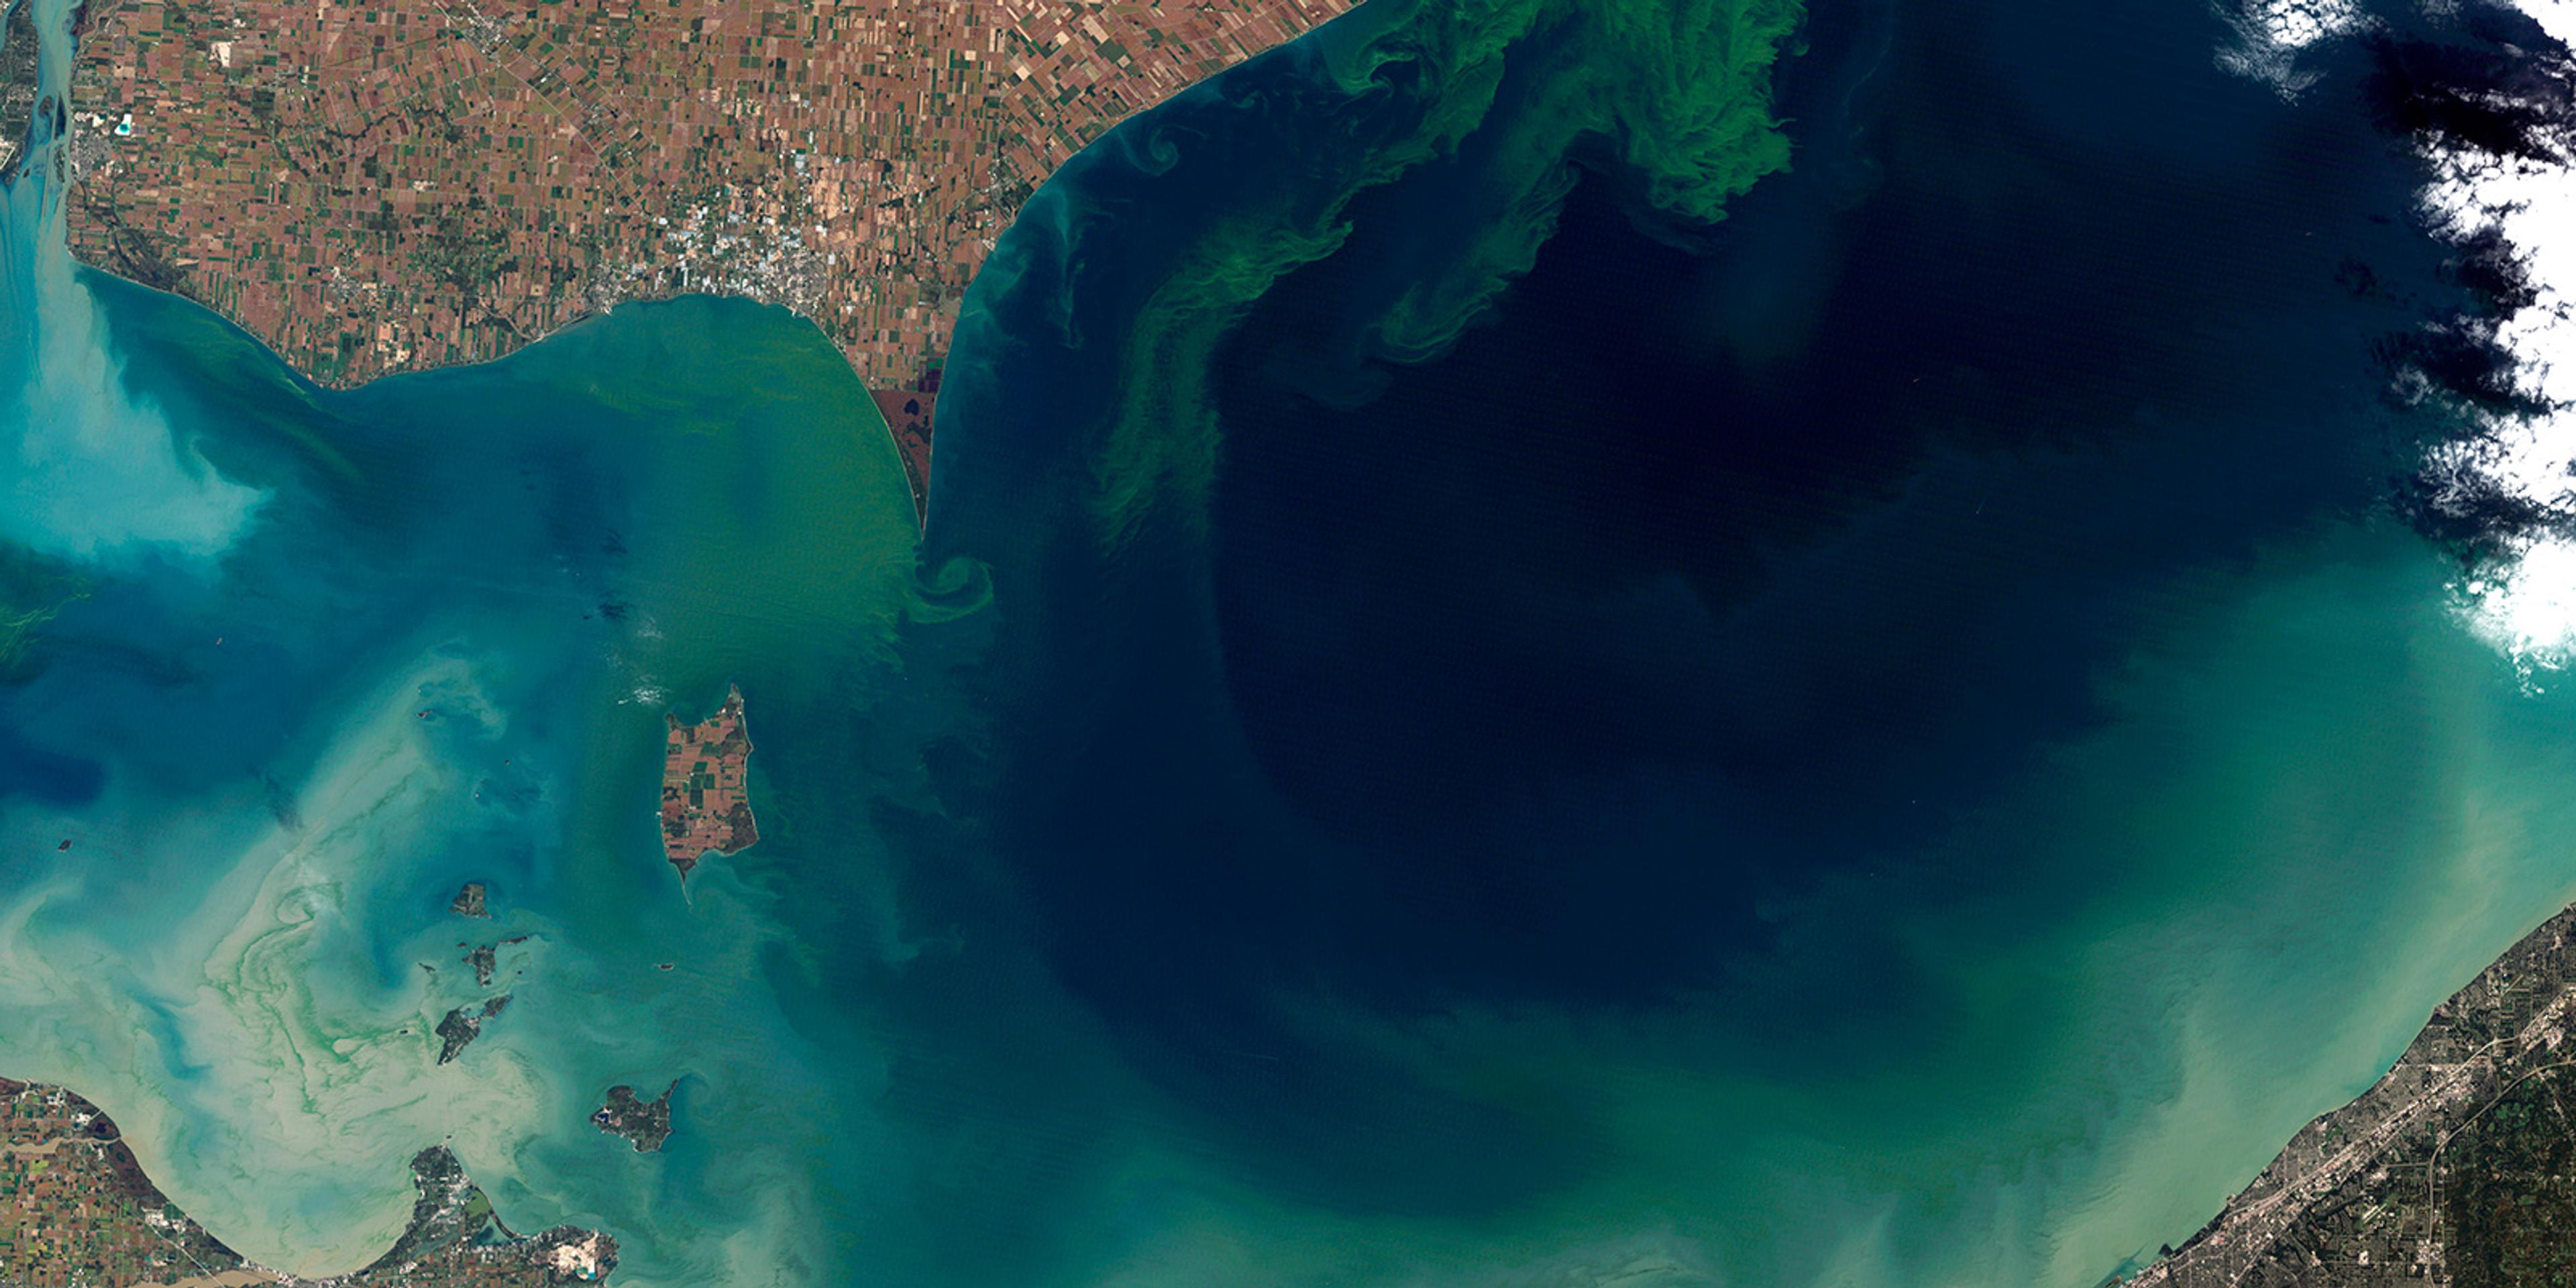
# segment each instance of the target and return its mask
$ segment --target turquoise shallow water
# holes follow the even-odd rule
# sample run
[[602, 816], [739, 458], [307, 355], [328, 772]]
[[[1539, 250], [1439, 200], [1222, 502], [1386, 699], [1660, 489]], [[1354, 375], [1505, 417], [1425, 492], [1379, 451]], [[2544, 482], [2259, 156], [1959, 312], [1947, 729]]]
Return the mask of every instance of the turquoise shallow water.
[[[848, 379], [819, 336], [742, 304], [685, 301], [554, 343], [534, 360], [332, 398], [297, 389], [236, 335], [194, 309], [96, 282], [108, 317], [154, 338], [130, 351], [128, 391], [245, 476], [263, 479], [260, 516], [212, 568], [147, 552], [97, 566], [89, 593], [51, 619], [9, 710], [26, 755], [67, 763], [59, 790], [12, 793], [12, 837], [61, 834], [74, 848], [13, 869], [11, 1050], [29, 1072], [82, 1086], [119, 1111], [174, 1194], [254, 1257], [306, 1272], [345, 1269], [380, 1251], [409, 1212], [401, 1163], [420, 1143], [447, 1138], [510, 1209], [631, 1228], [632, 1276], [644, 1282], [744, 1281], [812, 1236], [814, 1194], [868, 1130], [833, 1100], [867, 1094], [846, 1016], [785, 1007], [768, 975], [796, 970], [774, 906], [784, 896], [831, 908], [848, 885], [786, 874], [870, 863], [865, 790], [770, 823], [761, 850], [681, 887], [662, 863], [652, 817], [663, 711], [703, 714], [732, 682], [751, 692], [766, 793], [848, 770], [865, 739], [852, 734], [895, 672], [891, 638], [910, 597], [912, 536], [890, 447], [865, 401], [798, 396]], [[585, 1121], [607, 1084], [677, 1078], [692, 1132], [661, 1158], [618, 1154]], [[460, 1063], [434, 1067], [431, 1027], [447, 1007], [481, 999], [462, 962], [468, 939], [529, 938], [499, 954], [512, 1006]], [[248, 357], [267, 397], [242, 416], [209, 368]], [[447, 917], [444, 903], [466, 879], [487, 880], [498, 916], [488, 925]], [[895, 946], [853, 909], [845, 951], [866, 959]], [[668, 371], [601, 396], [596, 373]], [[727, 381], [703, 379], [720, 339]]]
[[[8, 1060], [22, 1075], [62, 1080], [111, 1108], [172, 1195], [246, 1254], [299, 1273], [347, 1270], [380, 1254], [409, 1215], [408, 1156], [448, 1140], [519, 1226], [585, 1220], [618, 1230], [633, 1283], [836, 1281], [847, 1272], [837, 1232], [866, 1228], [842, 1210], [877, 1131], [865, 1109], [881, 1078], [854, 1009], [805, 1006], [792, 996], [803, 965], [777, 907], [790, 898], [848, 961], [899, 954], [885, 906], [861, 901], [879, 854], [864, 814], [901, 776], [858, 770], [873, 739], [904, 724], [878, 710], [899, 675], [894, 639], [906, 613], [972, 607], [972, 582], [917, 595], [906, 485], [881, 420], [813, 328], [743, 302], [682, 301], [573, 331], [512, 362], [332, 395], [299, 383], [253, 342], [198, 308], [71, 269], [37, 181], [11, 192], [10, 282], [9, 379], [25, 387], [14, 465], [12, 510], [31, 608], [54, 610], [18, 661], [6, 701]], [[681, 887], [661, 860], [654, 816], [663, 712], [711, 710], [731, 682], [751, 692], [758, 791], [832, 802], [766, 817], [762, 847]], [[676, 1079], [687, 1132], [663, 1155], [637, 1156], [586, 1122], [607, 1085]], [[514, 1001], [457, 1064], [434, 1064], [439, 1015], [506, 989]], [[465, 879], [489, 883], [495, 920], [469, 923], [444, 910]], [[495, 988], [475, 987], [462, 950], [504, 938]]]
[[[2576, 892], [2575, 712], [2460, 627], [2446, 559], [2378, 507], [2394, 443], [2428, 428], [2379, 402], [2370, 339], [2411, 316], [2337, 285], [2343, 261], [2432, 293], [2442, 252], [2381, 215], [2414, 181], [2350, 104], [2304, 116], [2210, 68], [2208, 28], [2168, 18], [2085, 37], [2001, 4], [1942, 22], [1880, 6], [1819, 7], [1780, 76], [1798, 159], [1729, 194], [1719, 231], [1677, 221], [1623, 155], [1549, 113], [1635, 110], [1552, 56], [1473, 62], [1473, 40], [1381, 61], [1411, 10], [1378, 7], [1119, 131], [1047, 189], [979, 282], [949, 382], [927, 542], [881, 422], [819, 333], [783, 311], [703, 298], [619, 309], [493, 365], [325, 393], [195, 306], [72, 269], [40, 179], [10, 190], [0, 263], [7, 609], [33, 625], [0, 679], [0, 1074], [65, 1081], [106, 1106], [168, 1191], [221, 1238], [268, 1264], [320, 1274], [372, 1259], [410, 1210], [403, 1159], [448, 1139], [515, 1227], [598, 1223], [622, 1241], [625, 1284], [2086, 1284], [2194, 1228], [2304, 1120], [2365, 1087], [2442, 995]], [[733, 683], [747, 695], [761, 844], [674, 880], [651, 822], [663, 711], [703, 716]], [[475, 989], [459, 943], [524, 935], [498, 959], [513, 1002], [458, 1063], [436, 1066], [430, 1025]], [[638, 1156], [585, 1121], [606, 1085], [679, 1079], [674, 1139]], [[2184, 219], [2076, 163], [2109, 140], [2156, 143], [2113, 164], [2246, 216]], [[1612, 38], [1553, 8], [1535, 26], [1558, 52]], [[2327, 183], [2274, 163], [2293, 144], [2350, 162]], [[464, 879], [491, 883], [492, 923], [446, 915]], [[2231, 147], [2172, 147], [2172, 106]], [[1246, 245], [1297, 249], [1238, 274]]]

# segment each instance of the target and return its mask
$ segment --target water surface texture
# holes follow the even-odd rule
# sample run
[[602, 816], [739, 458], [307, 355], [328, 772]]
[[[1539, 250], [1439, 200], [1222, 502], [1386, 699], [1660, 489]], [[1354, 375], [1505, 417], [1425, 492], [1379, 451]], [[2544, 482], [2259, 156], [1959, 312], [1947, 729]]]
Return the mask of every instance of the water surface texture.
[[[72, 267], [44, 168], [7, 192], [0, 334], [0, 1074], [67, 1082], [113, 1113], [162, 1187], [220, 1238], [270, 1266], [324, 1274], [372, 1260], [409, 1214], [408, 1156], [446, 1139], [515, 1227], [606, 1227], [630, 1284], [2090, 1285], [2195, 1228], [2303, 1122], [2371, 1082], [2445, 993], [2576, 892], [2576, 707], [2464, 613], [2461, 533], [2425, 535], [2405, 483], [2502, 357], [2431, 327], [2495, 308], [2493, 281], [2422, 213], [2409, 58], [2558, 56], [2509, 10], [2320, 25], [2196, 5], [1858, 0], [1381, 0], [1117, 129], [1039, 192], [970, 295], [946, 382], [926, 535], [881, 420], [821, 334], [785, 311], [707, 298], [621, 308], [491, 365], [321, 392], [204, 310]], [[674, 876], [654, 824], [664, 713], [700, 719], [744, 693], [759, 844]], [[679, 1082], [670, 1144], [644, 1156], [586, 1121], [607, 1085]], [[502, 989], [514, 999], [457, 1062], [435, 1063], [441, 1014]], [[489, 883], [492, 922], [447, 913], [464, 880]], [[477, 989], [467, 944], [516, 937]]]

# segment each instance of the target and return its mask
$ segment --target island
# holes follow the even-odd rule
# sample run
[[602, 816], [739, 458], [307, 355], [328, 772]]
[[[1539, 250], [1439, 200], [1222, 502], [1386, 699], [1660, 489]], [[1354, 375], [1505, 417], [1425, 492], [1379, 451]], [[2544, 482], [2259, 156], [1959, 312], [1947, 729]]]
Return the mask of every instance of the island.
[[511, 1000], [511, 995], [505, 994], [485, 1001], [478, 1007], [469, 1006], [450, 1009], [434, 1030], [443, 1042], [435, 1063], [442, 1065], [452, 1062], [480, 1035], [485, 1022], [500, 1013]]
[[2576, 1283], [2576, 1052], [2576, 906], [2542, 924], [2437, 1008], [2391, 1070], [2353, 1102], [2314, 1119], [2198, 1233], [2126, 1282], [2133, 1288], [2348, 1288], [2427, 1283], [2469, 1287]]
[[743, 697], [738, 687], [730, 687], [726, 701], [714, 716], [696, 725], [683, 724], [675, 714], [665, 713], [667, 736], [659, 812], [667, 859], [684, 882], [706, 852], [730, 857], [758, 841], [757, 826], [746, 795], [747, 761], [754, 748], [747, 738]]
[[469, 881], [464, 883], [450, 905], [450, 912], [455, 915], [471, 918], [485, 918], [490, 917], [486, 884], [480, 881]]
[[919, 507], [925, 494], [935, 395], [967, 282], [1040, 182], [1113, 123], [1335, 16], [1350, 0], [1193, 0], [1189, 3], [816, 4], [809, 0], [551, 0], [543, 6], [477, 0], [90, 0], [72, 75], [70, 245], [85, 263], [194, 299], [243, 327], [321, 385], [346, 388], [384, 374], [493, 359], [621, 302], [692, 292], [746, 296], [801, 312], [835, 344], [888, 415]]
[[230, 1288], [275, 1284], [291, 1288], [524, 1288], [604, 1281], [617, 1264], [617, 1245], [611, 1234], [565, 1225], [531, 1236], [519, 1236], [501, 1222], [490, 1201], [444, 1145], [425, 1148], [409, 1164], [417, 1194], [412, 1217], [392, 1248], [358, 1272], [318, 1281], [304, 1280], [252, 1263], [209, 1234], [156, 1188], [105, 1113], [62, 1087], [0, 1079], [0, 1284], [178, 1284]]
[[592, 1121], [605, 1133], [628, 1140], [639, 1153], [657, 1152], [671, 1133], [671, 1098], [678, 1085], [675, 1079], [658, 1097], [650, 1101], [641, 1100], [630, 1085], [616, 1085], [608, 1089], [603, 1107], [592, 1115]]

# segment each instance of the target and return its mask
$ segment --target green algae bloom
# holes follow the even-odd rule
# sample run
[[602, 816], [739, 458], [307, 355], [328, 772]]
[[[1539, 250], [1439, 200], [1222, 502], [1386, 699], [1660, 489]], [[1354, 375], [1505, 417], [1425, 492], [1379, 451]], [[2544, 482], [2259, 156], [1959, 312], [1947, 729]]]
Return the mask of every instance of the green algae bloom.
[[[1183, 524], [1198, 525], [1221, 458], [1222, 430], [1211, 401], [1209, 365], [1234, 326], [1286, 274], [1336, 253], [1349, 237], [1352, 201], [1477, 142], [1482, 168], [1473, 198], [1488, 216], [1386, 307], [1370, 327], [1378, 354], [1395, 362], [1437, 358], [1536, 259], [1577, 179], [1576, 149], [1599, 140], [1642, 181], [1645, 199], [1660, 211], [1706, 224], [1724, 218], [1726, 203], [1790, 164], [1790, 141], [1771, 111], [1770, 72], [1802, 17], [1796, 0], [1663, 0], [1588, 6], [1567, 0], [1468, 0], [1418, 4], [1370, 28], [1367, 15], [1318, 35], [1334, 83], [1355, 102], [1381, 108], [1400, 98], [1408, 129], [1317, 135], [1316, 168], [1338, 176], [1329, 184], [1306, 177], [1219, 220], [1157, 286], [1123, 343], [1118, 412], [1094, 459], [1097, 519], [1104, 540], [1113, 547], [1131, 540], [1160, 504], [1170, 502]], [[1524, 60], [1544, 68], [1539, 76], [1512, 77]]]

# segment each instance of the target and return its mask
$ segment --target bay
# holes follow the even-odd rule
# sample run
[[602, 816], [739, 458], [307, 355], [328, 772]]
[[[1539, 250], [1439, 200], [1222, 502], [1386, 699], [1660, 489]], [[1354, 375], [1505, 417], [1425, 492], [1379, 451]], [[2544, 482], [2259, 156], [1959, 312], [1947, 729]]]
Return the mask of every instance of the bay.
[[[2353, 92], [2290, 103], [2215, 61], [2225, 22], [2139, 3], [2075, 19], [2033, 4], [1816, 6], [1772, 74], [1785, 155], [1722, 94], [1669, 104], [1646, 75], [1603, 91], [1597, 68], [1668, 68], [1676, 56], [1575, 5], [1500, 6], [1490, 47], [1383, 0], [1115, 130], [1043, 190], [973, 290], [947, 379], [926, 537], [881, 420], [821, 335], [785, 311], [705, 298], [623, 307], [491, 365], [323, 392], [203, 310], [71, 267], [42, 177], [8, 193], [11, 591], [41, 613], [0, 694], [0, 1072], [75, 1086], [117, 1117], [157, 1181], [217, 1235], [268, 1265], [327, 1274], [381, 1252], [410, 1208], [402, 1160], [446, 1138], [514, 1225], [597, 1223], [622, 1241], [622, 1283], [2091, 1283], [2197, 1226], [2300, 1122], [2366, 1086], [2443, 994], [2575, 893], [2567, 696], [2518, 672], [2463, 624], [2454, 563], [2387, 509], [2388, 478], [2454, 423], [2388, 401], [2378, 339], [2466, 301], [2442, 244], [2402, 217], [2421, 177]], [[744, 691], [761, 844], [676, 879], [652, 823], [664, 712], [699, 718]], [[1615, 128], [1663, 110], [1736, 131], [1695, 218]], [[606, 1085], [680, 1079], [670, 1145], [639, 1156], [586, 1121]], [[438, 1016], [499, 988], [514, 1000], [457, 1063], [433, 1063]], [[2323, 84], [2359, 85], [2367, 51], [2323, 49]], [[446, 913], [463, 880], [490, 883], [492, 923]], [[477, 991], [465, 948], [521, 935]], [[1764, 5], [1692, 8], [1771, 31]]]

